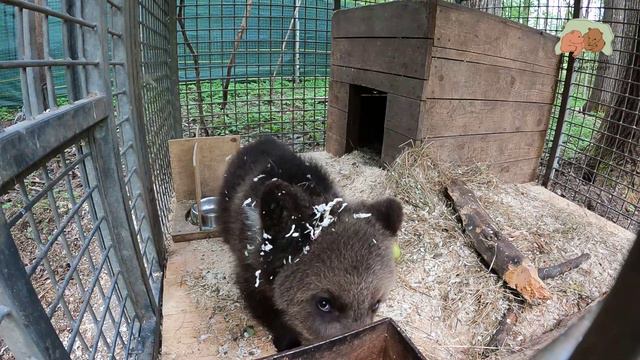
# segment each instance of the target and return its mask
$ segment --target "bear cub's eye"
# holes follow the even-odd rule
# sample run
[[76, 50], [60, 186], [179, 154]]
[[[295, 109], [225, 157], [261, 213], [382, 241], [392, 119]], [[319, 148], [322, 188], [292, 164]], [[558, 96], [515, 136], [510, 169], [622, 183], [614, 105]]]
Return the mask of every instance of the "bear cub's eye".
[[326, 298], [320, 298], [317, 302], [316, 304], [319, 310], [323, 311], [324, 312], [330, 312], [332, 307], [331, 306], [330, 300]]
[[378, 309], [381, 301], [379, 299], [372, 307], [372, 312], [376, 312]]

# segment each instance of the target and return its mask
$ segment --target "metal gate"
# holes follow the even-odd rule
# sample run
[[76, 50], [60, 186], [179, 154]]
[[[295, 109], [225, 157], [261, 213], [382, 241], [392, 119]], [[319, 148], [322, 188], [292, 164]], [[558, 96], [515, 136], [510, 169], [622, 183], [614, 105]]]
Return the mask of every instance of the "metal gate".
[[[14, 8], [17, 59], [0, 62], [0, 71], [20, 71], [24, 108], [16, 124], [0, 130], [0, 320], [0, 349], [0, 358], [34, 358], [38, 359], [155, 357], [159, 346], [162, 283], [165, 259], [163, 235], [172, 193], [168, 168], [167, 140], [180, 135], [181, 130], [176, 93], [177, 73], [175, 58], [175, 2], [158, 0], [125, 1], [121, 0], [1, 0], [2, 6]], [[55, 32], [62, 32], [63, 49], [49, 49], [49, 36]]]

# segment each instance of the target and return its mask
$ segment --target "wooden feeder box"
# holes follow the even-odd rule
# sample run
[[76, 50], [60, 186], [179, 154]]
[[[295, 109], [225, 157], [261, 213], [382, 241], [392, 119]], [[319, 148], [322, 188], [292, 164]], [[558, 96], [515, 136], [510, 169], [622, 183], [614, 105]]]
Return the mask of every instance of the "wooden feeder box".
[[553, 103], [560, 58], [554, 51], [557, 37], [493, 15], [442, 1], [400, 1], [335, 11], [332, 20], [332, 59], [326, 144], [326, 151], [338, 156], [357, 148], [369, 148], [378, 153], [384, 162], [391, 163], [405, 146], [427, 142], [442, 160], [459, 164], [486, 163], [491, 171], [507, 182], [527, 182], [535, 178]]
[[292, 360], [301, 359], [310, 360], [333, 359], [356, 360], [422, 360], [426, 359], [393, 320], [389, 318], [384, 318], [361, 329], [315, 344], [290, 350], [262, 358], [262, 360]]
[[172, 178], [176, 200], [172, 214], [170, 234], [174, 242], [179, 242], [218, 237], [219, 233], [217, 228], [209, 229], [194, 225], [185, 219], [185, 214], [190, 210], [192, 205], [199, 199], [212, 196], [217, 197], [228, 159], [240, 149], [240, 139], [236, 136], [223, 136], [219, 137], [204, 137], [169, 140], [169, 147]]

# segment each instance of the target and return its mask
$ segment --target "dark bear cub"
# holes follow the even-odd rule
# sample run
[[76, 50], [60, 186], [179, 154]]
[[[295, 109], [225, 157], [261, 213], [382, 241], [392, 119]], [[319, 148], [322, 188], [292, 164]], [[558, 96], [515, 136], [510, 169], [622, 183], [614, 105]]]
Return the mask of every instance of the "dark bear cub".
[[236, 280], [246, 303], [253, 316], [271, 332], [274, 344], [278, 351], [316, 342], [360, 327], [372, 321], [379, 305], [383, 301], [394, 280], [394, 264], [391, 252], [392, 240], [399, 230], [403, 217], [401, 204], [394, 198], [353, 202], [343, 199], [327, 175], [320, 166], [293, 153], [288, 147], [272, 138], [265, 137], [243, 148], [230, 160], [219, 196], [219, 226], [225, 242], [230, 246], [238, 262]]

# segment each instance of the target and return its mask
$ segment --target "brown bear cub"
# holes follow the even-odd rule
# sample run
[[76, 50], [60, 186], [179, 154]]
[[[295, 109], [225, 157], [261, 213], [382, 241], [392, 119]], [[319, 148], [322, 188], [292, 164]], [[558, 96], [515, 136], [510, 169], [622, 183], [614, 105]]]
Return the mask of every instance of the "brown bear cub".
[[374, 201], [345, 202], [321, 167], [294, 154], [288, 147], [272, 138], [265, 137], [243, 148], [230, 160], [219, 196], [219, 227], [224, 240], [230, 247], [237, 260], [236, 279], [246, 304], [254, 317], [271, 332], [275, 347], [280, 351], [316, 342], [360, 327], [372, 321], [379, 305], [383, 300], [394, 280], [394, 264], [391, 250], [393, 237], [398, 233], [402, 220], [402, 205], [394, 198], [385, 198]]

